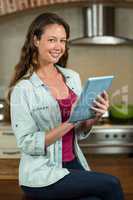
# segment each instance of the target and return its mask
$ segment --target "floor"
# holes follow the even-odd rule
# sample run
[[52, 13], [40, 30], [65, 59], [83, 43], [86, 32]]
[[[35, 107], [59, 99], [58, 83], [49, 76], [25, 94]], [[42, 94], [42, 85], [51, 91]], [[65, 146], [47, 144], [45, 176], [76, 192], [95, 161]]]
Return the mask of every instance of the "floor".
[[[86, 154], [86, 157], [92, 169], [96, 171], [109, 173], [113, 175], [118, 176], [120, 180], [125, 193], [125, 200], [133, 200], [133, 157], [125, 156], [99, 156]], [[19, 161], [14, 159], [7, 160], [5, 159], [0, 159], [0, 199], [3, 200], [22, 200], [22, 193], [19, 187], [18, 186], [18, 182], [17, 178], [18, 174], [18, 165]]]

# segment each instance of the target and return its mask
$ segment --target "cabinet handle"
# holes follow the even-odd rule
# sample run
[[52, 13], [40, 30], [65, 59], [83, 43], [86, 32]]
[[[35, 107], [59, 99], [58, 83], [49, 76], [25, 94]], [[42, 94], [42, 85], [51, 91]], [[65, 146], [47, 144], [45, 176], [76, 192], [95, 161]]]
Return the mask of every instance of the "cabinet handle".
[[20, 152], [18, 151], [11, 152], [7, 151], [4, 151], [1, 153], [9, 155], [13, 155], [20, 154]]
[[14, 136], [14, 133], [12, 132], [2, 132], [2, 135], [10, 136]]

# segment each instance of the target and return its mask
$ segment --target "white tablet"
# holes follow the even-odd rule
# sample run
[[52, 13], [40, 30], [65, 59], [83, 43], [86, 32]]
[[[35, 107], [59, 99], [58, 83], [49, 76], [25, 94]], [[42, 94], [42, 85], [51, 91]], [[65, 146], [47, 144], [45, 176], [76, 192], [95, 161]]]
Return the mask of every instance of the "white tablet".
[[95, 117], [95, 112], [91, 109], [94, 99], [96, 99], [98, 95], [100, 95], [103, 91], [107, 91], [107, 90], [111, 85], [112, 81], [114, 77], [113, 75], [111, 76], [104, 76], [88, 78], [88, 79], [85, 84], [82, 91], [80, 96], [77, 101], [77, 102], [72, 111], [70, 115], [69, 122], [76, 122], [85, 120], [90, 119]]

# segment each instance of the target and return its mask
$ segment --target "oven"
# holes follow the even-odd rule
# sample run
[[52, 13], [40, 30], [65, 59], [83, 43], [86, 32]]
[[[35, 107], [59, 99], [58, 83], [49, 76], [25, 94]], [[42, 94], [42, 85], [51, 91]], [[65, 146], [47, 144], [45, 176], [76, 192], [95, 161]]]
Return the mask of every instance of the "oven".
[[116, 124], [109, 120], [104, 120], [103, 118], [103, 120], [93, 127], [91, 131], [90, 135], [87, 139], [80, 141], [80, 145], [83, 150], [85, 153], [102, 154], [133, 154], [133, 123], [131, 122], [122, 123]]

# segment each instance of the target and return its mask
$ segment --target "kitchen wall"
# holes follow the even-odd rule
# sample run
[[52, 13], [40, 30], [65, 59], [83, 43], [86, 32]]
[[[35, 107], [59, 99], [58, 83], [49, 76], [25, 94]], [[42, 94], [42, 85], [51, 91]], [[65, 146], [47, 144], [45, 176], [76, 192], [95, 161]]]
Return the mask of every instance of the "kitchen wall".
[[[88, 76], [105, 75], [115, 74], [115, 79], [112, 86], [110, 90], [111, 102], [117, 101], [121, 101], [124, 95], [128, 95], [129, 103], [133, 103], [133, 94], [132, 85], [133, 63], [133, 46], [98, 46], [91, 46], [83, 47], [71, 47], [70, 52], [69, 61], [68, 66], [80, 73], [82, 81], [83, 83]], [[71, 27], [71, 38], [79, 37], [83, 35], [83, 26], [82, 13], [81, 8], [77, 7], [73, 7], [53, 6], [55, 7], [44, 8], [38, 9], [17, 14], [13, 14], [9, 16], [1, 17], [0, 20], [0, 84], [1, 87], [0, 92], [0, 98], [2, 97], [5, 90], [9, 82], [14, 66], [17, 62], [19, 57], [21, 47], [24, 41], [25, 35], [28, 27], [31, 22], [38, 14], [46, 11], [50, 11], [55, 12], [59, 14], [67, 20]], [[133, 9], [126, 9], [118, 8], [116, 15], [116, 34], [133, 38], [133, 28], [132, 24], [133, 18]]]

